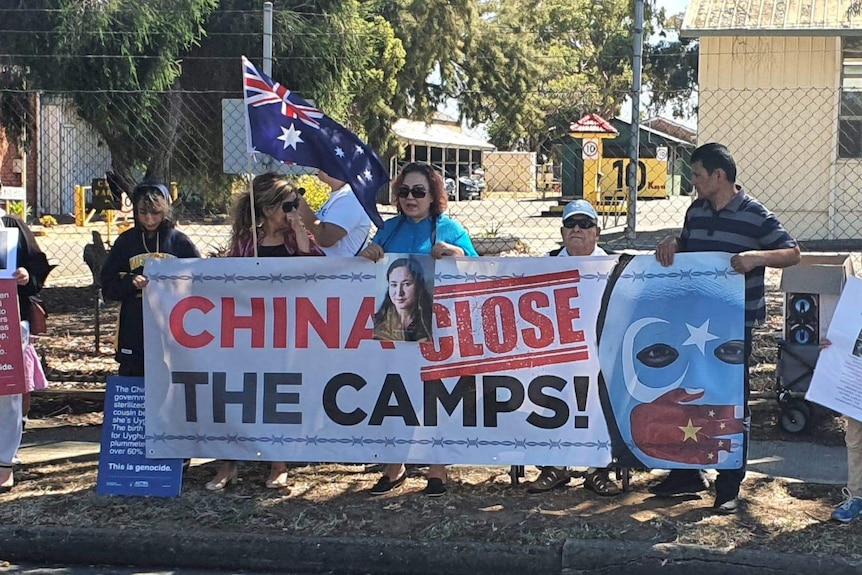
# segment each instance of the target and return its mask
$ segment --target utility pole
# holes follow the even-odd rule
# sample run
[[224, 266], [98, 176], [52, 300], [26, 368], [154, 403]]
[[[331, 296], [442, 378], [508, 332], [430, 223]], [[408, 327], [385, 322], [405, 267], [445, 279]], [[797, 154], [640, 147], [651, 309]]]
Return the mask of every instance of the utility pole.
[[635, 0], [635, 18], [634, 23], [632, 67], [633, 73], [631, 92], [631, 134], [629, 163], [627, 172], [628, 196], [627, 222], [625, 233], [627, 239], [633, 240], [636, 234], [637, 224], [637, 195], [639, 172], [640, 97], [642, 85], [643, 46], [644, 16], [644, 0]]

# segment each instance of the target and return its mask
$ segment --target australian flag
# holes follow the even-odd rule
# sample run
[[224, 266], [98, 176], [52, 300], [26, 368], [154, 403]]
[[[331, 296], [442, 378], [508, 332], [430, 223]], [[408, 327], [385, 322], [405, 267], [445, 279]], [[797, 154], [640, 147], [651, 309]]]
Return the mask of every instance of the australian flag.
[[285, 163], [319, 168], [333, 177], [348, 183], [371, 219], [380, 228], [383, 223], [376, 206], [376, 192], [390, 180], [389, 175], [376, 153], [353, 133], [330, 118], [288, 89], [257, 70], [247, 58], [242, 57], [248, 153], [262, 152]]

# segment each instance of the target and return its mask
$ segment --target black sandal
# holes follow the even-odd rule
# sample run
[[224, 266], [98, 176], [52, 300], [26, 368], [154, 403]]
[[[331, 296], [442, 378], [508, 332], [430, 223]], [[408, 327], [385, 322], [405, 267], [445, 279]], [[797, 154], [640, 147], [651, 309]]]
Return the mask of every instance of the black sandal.
[[584, 487], [593, 491], [601, 496], [615, 496], [620, 494], [621, 490], [617, 484], [609, 478], [609, 470], [603, 469], [599, 469], [585, 474]]
[[392, 480], [384, 474], [371, 489], [369, 493], [373, 496], [377, 496], [385, 494], [401, 486], [406, 479], [406, 470], [399, 478]]

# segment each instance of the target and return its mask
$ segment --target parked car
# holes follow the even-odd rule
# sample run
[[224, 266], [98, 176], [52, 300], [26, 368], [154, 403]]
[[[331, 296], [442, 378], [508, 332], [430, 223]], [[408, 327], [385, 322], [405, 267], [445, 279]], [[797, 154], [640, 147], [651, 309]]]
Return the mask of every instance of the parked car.
[[[459, 166], [459, 172], [456, 177], [451, 171], [447, 171], [447, 178], [457, 182], [458, 196], [458, 200], [481, 200], [486, 187], [483, 167], [477, 164], [463, 164]], [[455, 193], [454, 189], [449, 192], [449, 200], [455, 200]]]

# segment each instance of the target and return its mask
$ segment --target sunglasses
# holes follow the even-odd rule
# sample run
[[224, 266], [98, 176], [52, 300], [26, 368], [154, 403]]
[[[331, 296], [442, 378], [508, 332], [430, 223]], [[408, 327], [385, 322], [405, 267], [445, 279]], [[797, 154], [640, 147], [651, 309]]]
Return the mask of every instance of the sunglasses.
[[291, 201], [286, 201], [282, 204], [281, 208], [284, 213], [289, 213], [297, 209], [300, 203], [299, 197]]
[[406, 187], [408, 186], [403, 186], [398, 189], [397, 194], [399, 198], [407, 198], [409, 194], [415, 199], [420, 199], [425, 197], [427, 193], [426, 189], [422, 186], [417, 185], [411, 188]]
[[563, 227], [568, 229], [572, 229], [578, 227], [585, 230], [590, 229], [597, 226], [597, 223], [595, 221], [588, 219], [581, 219], [569, 218], [563, 221]]

